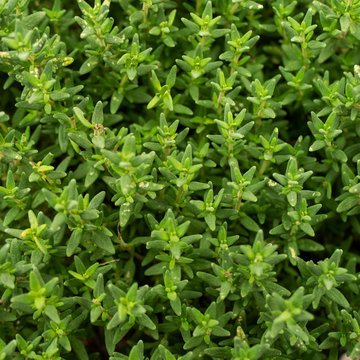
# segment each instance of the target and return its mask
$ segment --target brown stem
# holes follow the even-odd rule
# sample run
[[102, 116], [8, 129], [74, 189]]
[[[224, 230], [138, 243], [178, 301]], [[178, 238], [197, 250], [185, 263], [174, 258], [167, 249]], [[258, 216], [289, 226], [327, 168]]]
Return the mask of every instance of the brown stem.
[[232, 156], [233, 150], [233, 143], [229, 143], [228, 146], [228, 152], [231, 153]]
[[204, 50], [206, 43], [206, 36], [203, 36], [201, 40], [201, 46]]
[[224, 91], [220, 92], [217, 100], [218, 109], [217, 110], [218, 114], [221, 114], [221, 108], [222, 110], [221, 103], [221, 102], [224, 96], [224, 92], [222, 92]]
[[9, 131], [7, 127], [4, 123], [0, 122], [0, 128], [6, 133], [10, 132]]
[[242, 197], [241, 194], [238, 198], [237, 202], [235, 206], [235, 209], [238, 210], [239, 210], [242, 204]]
[[131, 256], [136, 258], [140, 260], [143, 260], [144, 258], [145, 257], [140, 254], [139, 254], [132, 249], [132, 247], [124, 241], [121, 235], [120, 229], [120, 225], [118, 222], [117, 227], [117, 235], [120, 246], [123, 249], [130, 253]]
[[144, 18], [143, 21], [145, 24], [147, 21], [148, 10], [149, 8], [148, 4], [144, 1], [142, 10], [144, 14]]
[[237, 67], [239, 60], [239, 54], [237, 54], [237, 56], [236, 54], [233, 62], [235, 66], [236, 67], [232, 67], [230, 73], [231, 74], [233, 74], [235, 71]]
[[303, 43], [301, 44], [303, 60], [304, 60], [304, 65], [306, 69], [309, 69], [309, 66], [307, 62], [305, 61], [309, 59], [308, 58], [307, 50], [304, 46], [303, 48], [303, 44], [305, 44], [305, 35], [303, 35]]
[[123, 76], [121, 81], [119, 85], [119, 88], [122, 88], [124, 84], [125, 84], [128, 79], [128, 76], [125, 72], [125, 75]]
[[100, 263], [99, 266], [103, 266], [109, 264], [117, 262], [121, 260], [119, 257], [118, 259], [114, 259], [103, 263]]
[[238, 2], [234, 4], [230, 10], [229, 15], [232, 16], [236, 11], [240, 5], [240, 3]]
[[262, 175], [265, 171], [269, 164], [269, 161], [267, 160], [263, 160], [262, 165], [259, 171], [259, 174]]
[[180, 203], [179, 202], [181, 199], [183, 192], [183, 186], [181, 186], [178, 192], [176, 199], [176, 203]]

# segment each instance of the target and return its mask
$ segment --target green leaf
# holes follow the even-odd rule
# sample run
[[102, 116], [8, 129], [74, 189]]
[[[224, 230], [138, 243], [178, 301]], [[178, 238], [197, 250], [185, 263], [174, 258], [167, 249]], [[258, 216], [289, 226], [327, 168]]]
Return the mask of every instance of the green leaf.
[[320, 150], [321, 149], [326, 146], [325, 141], [321, 140], [316, 140], [310, 147], [309, 149], [311, 152]]
[[170, 301], [171, 308], [172, 308], [177, 316], [180, 316], [181, 314], [181, 302], [179, 298], [180, 297], [176, 297], [175, 299]]
[[81, 229], [77, 228], [72, 233], [67, 243], [66, 250], [66, 256], [70, 257], [71, 256], [74, 254], [81, 241], [83, 232], [82, 231]]
[[36, 26], [45, 18], [46, 14], [44, 11], [37, 11], [32, 14], [27, 16], [22, 19], [22, 24], [23, 26], [29, 28], [27, 29], [32, 29]]
[[107, 330], [110, 330], [116, 327], [121, 324], [124, 320], [119, 317], [119, 313], [117, 312], [111, 319], [107, 325]]
[[309, 223], [301, 223], [300, 225], [300, 229], [306, 233], [306, 234], [310, 236], [314, 236], [315, 234], [314, 230], [313, 229]]
[[46, 306], [44, 310], [45, 314], [53, 321], [56, 323], [59, 323], [60, 321], [60, 320], [57, 309], [56, 308], [54, 305], [46, 305]]
[[129, 360], [143, 360], [143, 355], [144, 347], [143, 342], [141, 339], [137, 344], [137, 345], [132, 348], [129, 354]]
[[90, 122], [86, 119], [85, 118], [83, 112], [80, 108], [76, 107], [74, 107], [73, 110], [76, 117], [84, 126], [88, 128], [92, 128], [92, 126]]
[[308, 251], [313, 252], [322, 251], [324, 250], [324, 246], [310, 239], [301, 239], [297, 241], [299, 249], [303, 251]]
[[104, 235], [96, 231], [96, 232], [93, 233], [93, 238], [97, 246], [102, 249], [111, 254], [113, 254], [115, 253], [115, 249], [110, 237]]
[[260, 229], [258, 225], [253, 219], [246, 215], [242, 215], [244, 216], [240, 217], [240, 221], [241, 225], [242, 225], [248, 230], [255, 232], [259, 231]]
[[10, 289], [14, 289], [15, 287], [15, 282], [14, 284], [15, 277], [12, 275], [6, 272], [2, 272], [1, 274], [0, 272], [0, 283], [1, 283], [6, 287]]
[[185, 342], [185, 343], [183, 347], [185, 351], [186, 350], [192, 349], [198, 346], [202, 343], [202, 336], [198, 336], [196, 337], [192, 337]]
[[214, 275], [203, 272], [197, 272], [197, 277], [208, 283], [210, 285], [215, 288], [217, 288], [221, 286], [221, 281], [215, 276]]
[[70, 96], [71, 95], [65, 92], [59, 91], [54, 91], [50, 93], [50, 98], [55, 101], [63, 101], [69, 98]]
[[132, 203], [126, 202], [120, 206], [119, 216], [120, 226], [123, 227], [127, 224], [130, 218], [132, 213], [133, 205]]
[[82, 341], [74, 337], [71, 337], [71, 346], [77, 356], [79, 360], [89, 360], [89, 359], [85, 346]]
[[70, 139], [71, 140], [78, 145], [82, 147], [87, 150], [89, 150], [92, 148], [92, 144], [91, 143], [88, 139], [85, 133], [79, 131], [74, 133], [69, 133], [68, 136]]
[[37, 229], [38, 227], [38, 222], [36, 217], [33, 211], [31, 209], [28, 214], [29, 218], [30, 225], [32, 229]]
[[105, 191], [102, 191], [98, 193], [98, 194], [93, 197], [89, 204], [87, 209], [90, 210], [94, 209], [98, 209], [101, 204], [102, 204], [104, 200], [106, 195]]
[[98, 101], [94, 109], [94, 111], [92, 117], [92, 124], [102, 124], [103, 122], [103, 105], [101, 101]]
[[171, 88], [175, 85], [177, 69], [176, 65], [174, 65], [171, 69], [168, 75], [166, 80], [166, 84]]
[[102, 149], [105, 148], [105, 138], [103, 136], [99, 135], [95, 136], [92, 139], [93, 144], [98, 148]]
[[118, 110], [124, 98], [124, 96], [122, 93], [118, 92], [113, 92], [111, 99], [110, 106], [110, 110], [111, 114], [115, 114]]
[[11, 322], [16, 321], [17, 317], [14, 313], [10, 313], [10, 312], [4, 310], [0, 310], [0, 321], [9, 322]]
[[294, 191], [290, 191], [287, 195], [287, 199], [289, 203], [292, 207], [295, 207], [297, 202], [297, 193]]
[[215, 231], [216, 227], [216, 216], [213, 214], [209, 214], [205, 215], [205, 220], [211, 231]]
[[336, 209], [337, 212], [344, 212], [349, 210], [353, 207], [358, 204], [358, 199], [354, 196], [348, 196], [342, 201], [340, 203]]
[[263, 110], [262, 115], [263, 118], [271, 118], [273, 119], [277, 116], [276, 115], [273, 109], [269, 108], [267, 108]]
[[333, 287], [331, 290], [326, 290], [326, 295], [332, 300], [341, 306], [345, 308], [349, 308], [350, 306], [349, 302], [348, 301], [342, 293], [337, 289]]
[[171, 111], [173, 111], [173, 102], [170, 92], [166, 93], [165, 94], [163, 97], [163, 100], [166, 107]]
[[353, 22], [350, 26], [350, 33], [358, 40], [360, 40], [360, 23], [358, 22]]
[[204, 353], [212, 358], [226, 359], [230, 359], [231, 357], [230, 351], [229, 348], [225, 347], [210, 347], [206, 349], [205, 348]]
[[99, 61], [99, 60], [97, 56], [90, 56], [81, 66], [79, 71], [80, 75], [84, 75], [90, 72], [98, 65]]
[[156, 326], [150, 318], [145, 314], [142, 315], [136, 319], [136, 322], [140, 325], [145, 327], [151, 330], [155, 330], [156, 328]]
[[20, 209], [16, 207], [14, 207], [10, 209], [9, 210], [6, 214], [4, 218], [3, 224], [5, 227], [12, 223], [20, 213]]

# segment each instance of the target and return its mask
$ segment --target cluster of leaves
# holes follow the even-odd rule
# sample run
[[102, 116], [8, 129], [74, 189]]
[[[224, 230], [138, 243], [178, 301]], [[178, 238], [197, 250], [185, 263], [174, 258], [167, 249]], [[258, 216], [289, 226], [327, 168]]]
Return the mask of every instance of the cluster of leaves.
[[360, 354], [359, 276], [360, 191], [360, 2], [348, 0], [298, 1], [207, 0], [187, 1], [163, 0], [56, 0], [52, 1], [0, 0], [0, 79], [2, 90], [0, 109], [0, 360], [14, 359], [209, 360], [286, 359], [337, 360], [344, 353], [356, 360]]

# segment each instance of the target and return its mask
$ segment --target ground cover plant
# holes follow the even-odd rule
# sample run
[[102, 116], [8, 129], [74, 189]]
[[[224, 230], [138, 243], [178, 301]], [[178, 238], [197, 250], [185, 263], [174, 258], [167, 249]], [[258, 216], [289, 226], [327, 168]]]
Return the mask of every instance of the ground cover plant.
[[0, 0], [0, 160], [0, 359], [109, 359], [113, 360], [270, 359], [337, 359], [345, 353], [353, 360], [360, 356], [359, 275], [360, 193], [360, 0], [275, 0], [194, 0], [86, 0]]

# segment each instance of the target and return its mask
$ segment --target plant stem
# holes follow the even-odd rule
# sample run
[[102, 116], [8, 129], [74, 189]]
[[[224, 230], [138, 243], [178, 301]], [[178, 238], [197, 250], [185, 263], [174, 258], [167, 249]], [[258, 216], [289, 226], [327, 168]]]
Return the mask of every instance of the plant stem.
[[235, 66], [236, 67], [231, 67], [230, 74], [233, 74], [236, 70], [239, 60], [239, 54], [237, 54], [237, 56], [236, 54], [233, 62]]
[[117, 262], [121, 260], [120, 258], [116, 258], [118, 259], [113, 259], [106, 262], [100, 263], [99, 266], [103, 266], [109, 264]]
[[267, 160], [263, 160], [262, 165], [259, 171], [259, 174], [262, 175], [263, 175], [263, 174], [267, 168], [269, 164], [269, 161]]
[[222, 106], [221, 107], [221, 102], [224, 96], [224, 92], [222, 92], [224, 91], [220, 92], [218, 97], [217, 102], [218, 107], [217, 112], [219, 114], [221, 114]]
[[242, 195], [240, 192], [240, 195], [238, 197], [237, 204], [236, 202], [235, 209], [238, 210], [239, 210], [242, 204]]
[[309, 69], [309, 66], [307, 62], [306, 62], [308, 59], [307, 49], [303, 46], [306, 42], [305, 37], [305, 35], [303, 35], [303, 43], [301, 45], [303, 59], [304, 65], [306, 69]]
[[181, 186], [177, 194], [176, 199], [176, 203], [179, 203], [181, 199], [183, 192], [183, 186]]
[[148, 10], [149, 8], [148, 4], [144, 1], [142, 10], [144, 14], [143, 24], [144, 23], [148, 22], [147, 21]]
[[121, 227], [120, 226], [119, 222], [117, 225], [117, 235], [119, 243], [121, 248], [129, 252], [131, 256], [132, 256], [140, 260], [143, 260], [144, 258], [145, 257], [141, 255], [134, 251], [134, 249], [123, 240], [119, 227]]
[[204, 50], [206, 43], [206, 36], [203, 36], [201, 40], [201, 46]]
[[230, 10], [229, 15], [232, 16], [236, 11], [240, 5], [240, 3], [238, 2], [234, 4]]
[[128, 76], [126, 72], [124, 76], [123, 76], [119, 85], [119, 88], [122, 88], [128, 79]]
[[7, 127], [4, 123], [0, 122], [0, 128], [3, 129], [4, 132], [6, 133], [10, 132], [9, 131]]

